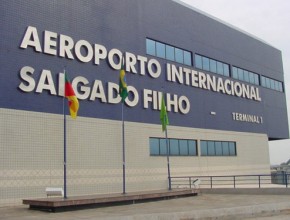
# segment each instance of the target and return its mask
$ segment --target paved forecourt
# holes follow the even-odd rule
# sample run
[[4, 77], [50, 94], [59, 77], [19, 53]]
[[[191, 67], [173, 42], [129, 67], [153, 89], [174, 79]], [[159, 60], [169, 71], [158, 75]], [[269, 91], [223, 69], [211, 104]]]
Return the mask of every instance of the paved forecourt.
[[141, 203], [96, 208], [55, 213], [32, 210], [25, 205], [13, 207], [6, 207], [0, 208], [0, 219], [10, 220], [23, 219], [21, 220], [32, 219], [40, 219], [44, 220], [53, 219], [85, 219], [89, 220], [98, 219], [113, 220], [144, 219], [166, 219], [170, 220], [185, 219], [258, 219], [266, 217], [269, 219], [287, 219], [289, 214], [290, 206], [289, 194], [280, 195], [272, 194], [268, 193], [261, 195], [257, 195], [251, 192], [250, 194], [221, 194], [201, 193], [197, 196]]

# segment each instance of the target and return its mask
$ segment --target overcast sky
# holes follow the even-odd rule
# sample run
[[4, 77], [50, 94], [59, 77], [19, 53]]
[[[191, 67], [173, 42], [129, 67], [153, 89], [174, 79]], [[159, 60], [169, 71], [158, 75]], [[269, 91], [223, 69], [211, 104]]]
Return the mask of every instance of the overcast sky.
[[[180, 0], [219, 19], [253, 35], [265, 41], [276, 48], [282, 51], [285, 83], [288, 112], [288, 116], [290, 116], [290, 91], [289, 87], [290, 83], [290, 0]], [[280, 164], [290, 159], [290, 139], [285, 140], [269, 142], [270, 148], [270, 158], [271, 164]]]

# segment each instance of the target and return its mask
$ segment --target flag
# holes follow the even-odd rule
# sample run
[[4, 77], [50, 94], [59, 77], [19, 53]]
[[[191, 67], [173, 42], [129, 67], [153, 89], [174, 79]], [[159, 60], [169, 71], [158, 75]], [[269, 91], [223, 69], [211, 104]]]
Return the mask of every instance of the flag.
[[79, 108], [79, 103], [74, 91], [66, 73], [65, 74], [65, 96], [68, 100], [69, 108], [71, 117], [74, 119], [77, 117], [77, 113]]
[[121, 70], [120, 68], [119, 83], [119, 95], [121, 96], [122, 100], [123, 103], [124, 101], [128, 95], [127, 86], [125, 73], [124, 64], [124, 62], [122, 58]]
[[162, 130], [163, 132], [166, 130], [166, 126], [170, 123], [169, 122], [166, 109], [164, 98], [162, 93], [161, 109], [160, 112], [160, 119], [162, 126]]

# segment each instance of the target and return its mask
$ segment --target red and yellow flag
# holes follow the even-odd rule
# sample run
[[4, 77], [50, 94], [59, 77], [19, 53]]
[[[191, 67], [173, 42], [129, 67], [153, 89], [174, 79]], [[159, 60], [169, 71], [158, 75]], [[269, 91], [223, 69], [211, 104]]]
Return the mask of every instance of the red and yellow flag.
[[79, 103], [74, 91], [66, 73], [65, 74], [65, 96], [68, 100], [70, 113], [71, 116], [74, 120], [77, 116], [77, 114], [79, 107]]

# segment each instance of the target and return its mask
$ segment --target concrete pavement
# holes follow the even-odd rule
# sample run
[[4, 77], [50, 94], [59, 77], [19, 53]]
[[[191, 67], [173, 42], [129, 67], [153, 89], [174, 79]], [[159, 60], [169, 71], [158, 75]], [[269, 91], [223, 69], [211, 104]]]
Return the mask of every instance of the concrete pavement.
[[290, 219], [290, 195], [267, 195], [215, 194], [209, 194], [201, 193], [200, 195], [192, 197], [182, 198], [142, 203], [127, 205], [121, 205], [109, 207], [105, 207], [72, 211], [56, 213], [37, 211], [28, 209], [28, 206], [24, 205], [12, 207], [4, 207], [0, 208], [0, 220], [32, 220], [36, 219], [47, 220], [56, 219], [60, 220], [73, 219], [82, 219], [91, 220], [95, 219], [114, 220], [164, 220], [171, 220], [210, 219], [266, 219], [270, 220], [275, 219]]

